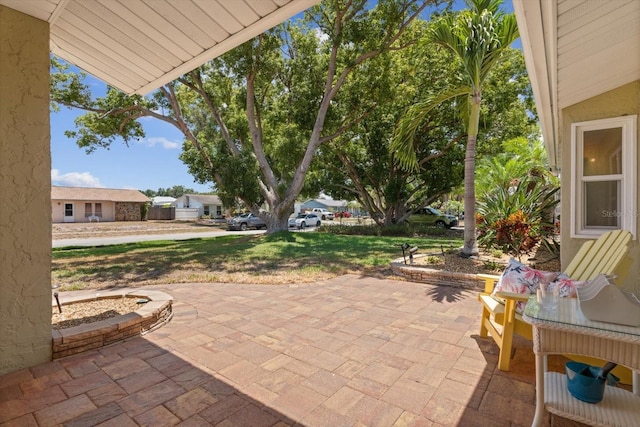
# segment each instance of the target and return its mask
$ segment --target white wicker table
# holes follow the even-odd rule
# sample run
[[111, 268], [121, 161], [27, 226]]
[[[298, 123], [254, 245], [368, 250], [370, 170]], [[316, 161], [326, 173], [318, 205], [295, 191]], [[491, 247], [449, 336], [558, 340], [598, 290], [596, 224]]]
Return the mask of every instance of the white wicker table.
[[[535, 354], [536, 378], [536, 411], [532, 426], [541, 426], [545, 418], [545, 411], [576, 421], [595, 426], [640, 426], [640, 328], [587, 320], [580, 310], [578, 299], [560, 298], [557, 308], [550, 310], [542, 306], [532, 297], [528, 302], [523, 315], [524, 320], [533, 325], [533, 350]], [[602, 401], [596, 404], [585, 403], [571, 396], [566, 388], [566, 375], [547, 371], [547, 354], [572, 354], [590, 356], [615, 362], [633, 369], [633, 393], [620, 388], [607, 386]]]

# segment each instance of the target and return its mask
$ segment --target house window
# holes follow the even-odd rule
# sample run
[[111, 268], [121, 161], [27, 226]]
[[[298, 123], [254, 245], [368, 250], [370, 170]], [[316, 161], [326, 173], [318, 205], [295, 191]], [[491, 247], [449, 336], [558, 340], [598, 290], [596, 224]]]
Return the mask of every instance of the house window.
[[85, 218], [86, 218], [92, 215], [92, 204], [90, 203], [85, 203], [85, 215], [84, 213]]
[[208, 205], [204, 205], [204, 215], [208, 216], [210, 213], [210, 206]]
[[220, 206], [216, 206], [216, 217], [222, 217], [222, 207]]
[[95, 203], [95, 215], [99, 217], [102, 217], [102, 208], [101, 203]]
[[636, 137], [637, 115], [584, 122], [572, 124], [572, 168], [573, 172], [571, 194], [571, 237], [586, 238], [596, 237], [604, 232], [615, 229], [629, 230], [635, 237], [637, 214], [635, 191], [636, 183]]

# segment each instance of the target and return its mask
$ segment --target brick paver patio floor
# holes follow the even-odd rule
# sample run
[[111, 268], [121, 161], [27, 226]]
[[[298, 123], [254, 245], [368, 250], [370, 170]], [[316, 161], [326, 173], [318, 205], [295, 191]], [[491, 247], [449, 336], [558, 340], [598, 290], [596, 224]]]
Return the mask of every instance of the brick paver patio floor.
[[[408, 282], [347, 275], [323, 282], [296, 286], [269, 286], [226, 284], [184, 284], [155, 287], [174, 296], [174, 319], [163, 327], [146, 335], [93, 351], [0, 376], [0, 426], [210, 426], [441, 426], [530, 426], [534, 411], [534, 367], [530, 341], [519, 341], [511, 372], [496, 371], [497, 348], [491, 340], [477, 337], [480, 309], [475, 292]], [[561, 359], [550, 363], [561, 367]]]

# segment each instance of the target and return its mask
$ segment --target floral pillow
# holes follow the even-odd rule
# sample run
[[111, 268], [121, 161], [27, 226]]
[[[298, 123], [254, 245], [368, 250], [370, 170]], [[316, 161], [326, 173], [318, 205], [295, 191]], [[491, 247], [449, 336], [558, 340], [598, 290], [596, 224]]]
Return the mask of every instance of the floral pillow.
[[586, 285], [588, 281], [580, 281], [572, 279], [564, 273], [562, 273], [548, 286], [553, 290], [558, 289], [558, 297], [562, 297], [577, 298], [577, 289], [582, 287]]
[[[560, 273], [538, 270], [521, 263], [513, 258], [511, 258], [501, 277], [495, 286], [492, 295], [495, 297], [496, 292], [506, 292], [527, 295], [535, 294], [541, 284], [548, 285], [559, 277]], [[517, 304], [517, 311], [522, 312], [524, 305], [523, 301]]]

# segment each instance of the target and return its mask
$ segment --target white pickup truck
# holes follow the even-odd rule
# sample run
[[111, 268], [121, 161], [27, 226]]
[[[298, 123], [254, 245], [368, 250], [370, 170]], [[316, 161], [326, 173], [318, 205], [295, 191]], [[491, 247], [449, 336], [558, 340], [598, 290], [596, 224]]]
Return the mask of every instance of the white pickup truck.
[[322, 220], [333, 220], [335, 216], [334, 217], [334, 213], [324, 208], [313, 208], [310, 212], [317, 214], [321, 219]]

